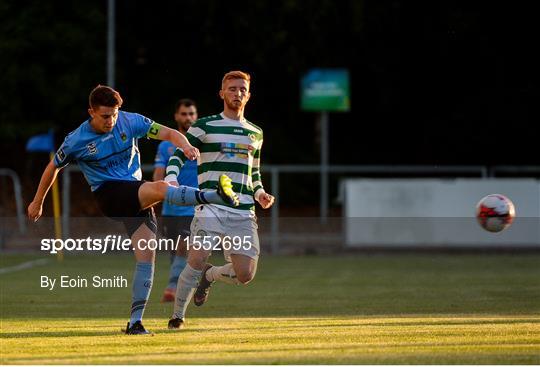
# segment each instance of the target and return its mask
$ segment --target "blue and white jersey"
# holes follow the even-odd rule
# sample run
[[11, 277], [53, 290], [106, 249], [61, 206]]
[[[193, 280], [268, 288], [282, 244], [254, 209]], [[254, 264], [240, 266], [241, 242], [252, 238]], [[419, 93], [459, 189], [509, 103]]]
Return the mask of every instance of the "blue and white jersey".
[[[197, 173], [197, 161], [187, 160], [180, 172], [177, 179], [179, 184], [197, 188], [198, 186]], [[155, 168], [161, 167], [166, 168], [170, 157], [172, 156], [176, 148], [170, 141], [163, 141], [159, 144], [154, 163]], [[165, 201], [162, 202], [162, 215], [167, 216], [194, 216], [194, 206], [181, 206], [169, 204]]]
[[139, 114], [119, 111], [116, 124], [110, 133], [98, 133], [90, 126], [90, 120], [85, 121], [75, 130], [68, 135], [54, 157], [54, 163], [56, 167], [61, 168], [73, 161], [78, 163], [93, 192], [102, 184], [107, 181], [121, 180], [128, 181], [141, 181], [142, 173], [140, 166], [140, 156], [138, 146], [138, 139], [147, 135], [153, 121]]

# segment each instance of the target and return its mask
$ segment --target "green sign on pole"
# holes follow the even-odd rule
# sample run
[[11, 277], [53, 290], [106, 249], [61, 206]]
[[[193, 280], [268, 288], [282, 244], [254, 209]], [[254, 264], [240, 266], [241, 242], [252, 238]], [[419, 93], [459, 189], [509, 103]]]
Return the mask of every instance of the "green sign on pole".
[[347, 112], [350, 110], [350, 99], [349, 76], [348, 70], [344, 69], [312, 69], [302, 78], [301, 85], [301, 110], [310, 111]]

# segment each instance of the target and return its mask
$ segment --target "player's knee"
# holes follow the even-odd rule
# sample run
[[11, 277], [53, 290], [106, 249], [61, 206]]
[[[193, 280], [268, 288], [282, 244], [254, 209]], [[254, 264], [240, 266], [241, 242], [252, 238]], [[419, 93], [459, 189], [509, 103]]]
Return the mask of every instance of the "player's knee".
[[161, 181], [157, 181], [153, 182], [155, 192], [161, 197], [165, 198], [167, 191], [170, 185], [166, 182], [162, 180]]
[[255, 272], [251, 271], [241, 271], [236, 274], [237, 278], [238, 281], [243, 284], [247, 284], [252, 281], [255, 275]]
[[194, 269], [198, 270], [202, 270], [205, 266], [207, 257], [202, 255], [201, 253], [201, 256], [194, 255], [193, 253], [190, 253], [188, 257], [188, 264]]
[[169, 186], [165, 181], [157, 181], [155, 182], [145, 182], [139, 190], [139, 199], [143, 207], [148, 204], [152, 204], [156, 201], [162, 201], [166, 196], [167, 190]]

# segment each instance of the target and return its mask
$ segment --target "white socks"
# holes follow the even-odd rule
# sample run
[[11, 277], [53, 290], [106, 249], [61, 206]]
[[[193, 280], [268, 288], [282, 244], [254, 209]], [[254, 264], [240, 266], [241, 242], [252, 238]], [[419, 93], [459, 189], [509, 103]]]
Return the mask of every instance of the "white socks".
[[232, 263], [227, 263], [226, 265], [220, 266], [214, 266], [206, 272], [206, 277], [209, 282], [216, 281], [221, 281], [229, 284], [233, 284], [238, 285], [242, 283], [238, 281], [235, 271], [234, 271]]
[[175, 303], [174, 307], [173, 318], [184, 319], [187, 307], [197, 287], [203, 271], [194, 269], [187, 263], [179, 277], [176, 292]]

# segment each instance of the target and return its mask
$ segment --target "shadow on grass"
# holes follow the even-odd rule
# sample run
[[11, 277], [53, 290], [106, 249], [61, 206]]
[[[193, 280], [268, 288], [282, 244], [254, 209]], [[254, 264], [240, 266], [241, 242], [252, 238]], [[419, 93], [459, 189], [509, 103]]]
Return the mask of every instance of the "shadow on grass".
[[[163, 327], [154, 328], [156, 334], [165, 334], [178, 335], [198, 333], [226, 332], [243, 332], [249, 329], [283, 332], [296, 330], [309, 329], [331, 329], [335, 330], [341, 328], [380, 327], [415, 327], [438, 326], [468, 326], [518, 324], [540, 324], [540, 318], [528, 318], [496, 320], [430, 320], [406, 321], [397, 321], [381, 322], [361, 322], [335, 323], [327, 322], [314, 325], [305, 324], [297, 325], [283, 325], [283, 322], [324, 321], [328, 321], [328, 318], [315, 319], [311, 318], [305, 319], [282, 319], [284, 320], [275, 319], [280, 325], [268, 326], [255, 325], [255, 322], [247, 326], [242, 326], [213, 328], [191, 327], [188, 325], [186, 329], [178, 330], [170, 330], [166, 329], [166, 324], [164, 319]], [[14, 332], [0, 333], [0, 339], [5, 338], [14, 338], [69, 337], [100, 336], [117, 336], [123, 334], [123, 330], [119, 327], [118, 331], [78, 331], [74, 330], [66, 331]], [[260, 318], [260, 320], [267, 322], [272, 318]]]
[[96, 336], [110, 336], [123, 334], [119, 326], [118, 331], [54, 331], [25, 332], [16, 332], [0, 333], [0, 339], [7, 338], [22, 338], [26, 339], [30, 338], [53, 337], [61, 338], [64, 337], [73, 337]]
[[[463, 347], [469, 351], [471, 347], [480, 348], [491, 348], [499, 346], [508, 346], [523, 347], [523, 344], [497, 341], [491, 342], [470, 342], [434, 343], [418, 342], [389, 343], [384, 345], [378, 343], [343, 343], [338, 345], [341, 351], [346, 350], [349, 355], [343, 355], [336, 359], [340, 361], [370, 361], [385, 360], [385, 356], [379, 355], [372, 356], [370, 352], [374, 347], [378, 350], [388, 350], [392, 351], [396, 348], [413, 348], [408, 352], [417, 354], [419, 349], [430, 349], [432, 354], [428, 359], [435, 357], [438, 348], [442, 354], [451, 349]], [[223, 360], [223, 354], [232, 355], [236, 359], [234, 363], [242, 364], [242, 354], [249, 353], [281, 353], [286, 352], [291, 353], [313, 352], [313, 346], [299, 346], [252, 348], [239, 348], [235, 345], [225, 350], [220, 351], [220, 360]], [[215, 359], [202, 357], [200, 350], [191, 351], [183, 349], [174, 351], [163, 351], [150, 353], [144, 352], [144, 359], [135, 361], [134, 363], [145, 363], [152, 360], [153, 356], [157, 359], [167, 356], [178, 356], [177, 364], [185, 361], [191, 364], [210, 364]], [[46, 359], [49, 364], [57, 360], [61, 361], [80, 360], [82, 356], [75, 354], [71, 356], [42, 357], [38, 356], [3, 359], [1, 363], [18, 363], [30, 361], [36, 363]], [[102, 354], [89, 355], [84, 358], [95, 360], [105, 359], [103, 363], [113, 358], [113, 361], [129, 359], [130, 355]], [[525, 352], [519, 357], [535, 361], [540, 360], [537, 355], [532, 352]], [[290, 354], [286, 356], [278, 355], [274, 356], [283, 363], [289, 360], [294, 361], [298, 359]], [[316, 351], [336, 351], [336, 345], [317, 346]], [[477, 360], [474, 351], [470, 357], [465, 353], [459, 360]], [[198, 357], [195, 362], [192, 358], [186, 359], [185, 356], [194, 356]], [[244, 356], [247, 360], [252, 361], [254, 357]], [[260, 357], [267, 360], [273, 357]], [[419, 358], [425, 357], [418, 354]], [[353, 355], [349, 353], [359, 353]]]

